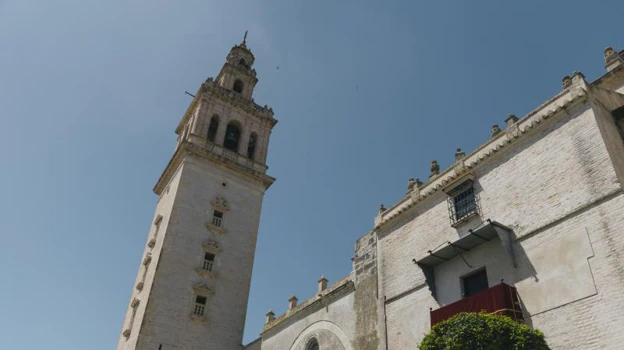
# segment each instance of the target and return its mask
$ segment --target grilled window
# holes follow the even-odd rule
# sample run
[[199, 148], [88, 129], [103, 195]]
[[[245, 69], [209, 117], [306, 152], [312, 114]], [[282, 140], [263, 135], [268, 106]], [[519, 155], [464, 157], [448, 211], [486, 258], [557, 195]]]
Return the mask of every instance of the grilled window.
[[203, 270], [210, 271], [212, 271], [213, 266], [215, 257], [215, 255], [207, 252], [205, 252], [204, 259], [202, 266]]
[[205, 307], [207, 299], [206, 297], [197, 295], [199, 296], [196, 296], [195, 305], [193, 312], [194, 315], [199, 316], [203, 316], [205, 312]]
[[474, 190], [473, 182], [471, 180], [466, 182], [449, 192], [448, 195], [449, 214], [452, 224], [459, 222], [473, 215], [478, 213], [477, 197]]
[[222, 226], [223, 218], [223, 212], [216, 210], [213, 212], [212, 224], [217, 227], [221, 227]]

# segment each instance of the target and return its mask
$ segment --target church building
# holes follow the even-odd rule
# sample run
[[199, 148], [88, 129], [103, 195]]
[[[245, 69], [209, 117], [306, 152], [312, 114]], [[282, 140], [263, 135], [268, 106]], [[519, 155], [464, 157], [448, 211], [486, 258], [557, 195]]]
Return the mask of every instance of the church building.
[[414, 350], [432, 326], [460, 312], [502, 313], [543, 332], [551, 349], [620, 349], [624, 339], [624, 52], [605, 49], [605, 74], [590, 83], [579, 71], [563, 78], [562, 90], [523, 117], [508, 115], [503, 126], [493, 125], [490, 138], [473, 152], [456, 151], [452, 166], [443, 170], [434, 159], [428, 179], [409, 179], [405, 196], [389, 207], [381, 206], [369, 233], [356, 241], [351, 274], [333, 283], [321, 276], [314, 297], [301, 301], [291, 295], [286, 314], [266, 313], [264, 330], [258, 339], [244, 346], [242, 341], [263, 196], [275, 179], [268, 175], [266, 161], [271, 130], [277, 124], [272, 108], [256, 104], [252, 95], [258, 79], [253, 66], [255, 58], [245, 41], [231, 49], [218, 76], [204, 81], [176, 129], [178, 140], [174, 154], [154, 187], [158, 202], [118, 342], [117, 350]]

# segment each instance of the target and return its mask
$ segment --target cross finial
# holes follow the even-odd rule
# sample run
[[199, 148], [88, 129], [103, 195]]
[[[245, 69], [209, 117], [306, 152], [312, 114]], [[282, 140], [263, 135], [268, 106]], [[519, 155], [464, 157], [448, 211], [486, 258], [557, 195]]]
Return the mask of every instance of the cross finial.
[[246, 43], [246, 39], [248, 34], [248, 32], [246, 29], [244, 36], [243, 43], [245, 44]]

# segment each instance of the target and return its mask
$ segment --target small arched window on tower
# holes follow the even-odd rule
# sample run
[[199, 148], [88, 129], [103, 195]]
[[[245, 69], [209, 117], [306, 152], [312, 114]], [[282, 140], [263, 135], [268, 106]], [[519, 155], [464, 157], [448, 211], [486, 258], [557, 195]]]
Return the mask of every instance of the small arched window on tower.
[[218, 127], [219, 123], [219, 117], [216, 113], [215, 115], [213, 115], [210, 121], [208, 130], [207, 139], [212, 142], [216, 141], [215, 140]]
[[240, 136], [241, 132], [239, 127], [233, 122], [231, 122], [227, 125], [226, 132], [223, 146], [227, 149], [235, 152], [239, 152], [238, 151]]
[[318, 341], [317, 341], [315, 337], [308, 342], [308, 344], [305, 349], [308, 350], [318, 350], [320, 349]]
[[239, 79], [238, 79], [234, 82], [233, 89], [234, 91], [238, 93], [242, 94], [244, 85], [242, 81]]
[[246, 60], [243, 58], [242, 57], [239, 61], [239, 64], [245, 67], [248, 67]]
[[247, 157], [250, 159], [254, 160], [255, 156], [256, 147], [257, 139], [257, 135], [256, 133], [252, 133], [250, 136], [248, 146], [247, 153]]

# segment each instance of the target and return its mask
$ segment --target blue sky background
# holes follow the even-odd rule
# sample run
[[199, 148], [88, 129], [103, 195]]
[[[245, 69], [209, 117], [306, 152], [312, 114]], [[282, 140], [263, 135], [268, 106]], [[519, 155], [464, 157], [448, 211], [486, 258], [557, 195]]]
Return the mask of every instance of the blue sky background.
[[260, 333], [266, 311], [285, 312], [289, 295], [296, 294], [302, 300], [312, 296], [321, 273], [333, 282], [349, 274], [355, 240], [371, 229], [379, 203], [392, 204], [404, 195], [409, 177], [427, 178], [431, 159], [437, 159], [443, 169], [451, 164], [457, 146], [469, 153], [488, 138], [492, 124], [502, 124], [509, 112], [522, 116], [561, 90], [561, 78], [579, 69], [590, 81], [604, 73], [603, 49], [608, 45], [623, 49], [622, 1], [308, 1], [296, 0], [268, 1], [60, 0], [54, 1], [0, 0], [0, 180], [2, 184], [0, 264], [0, 349], [113, 349], [116, 345], [157, 199], [151, 190], [175, 148], [174, 129], [191, 99], [183, 91], [195, 91], [208, 76], [216, 76], [230, 48], [249, 30], [248, 46], [254, 51], [259, 79], [255, 94], [256, 102], [272, 106], [280, 122], [273, 131], [268, 161], [270, 174], [278, 179], [265, 197], [244, 342], [252, 341]]

